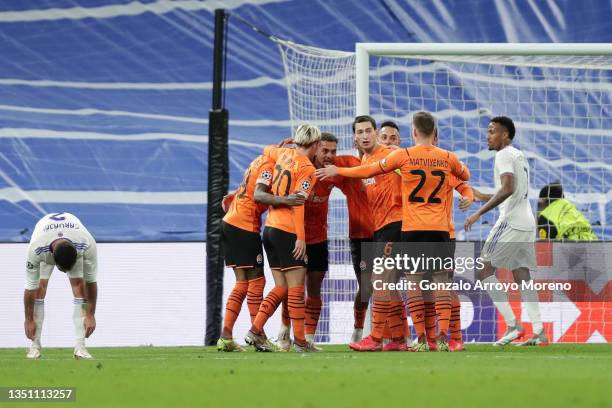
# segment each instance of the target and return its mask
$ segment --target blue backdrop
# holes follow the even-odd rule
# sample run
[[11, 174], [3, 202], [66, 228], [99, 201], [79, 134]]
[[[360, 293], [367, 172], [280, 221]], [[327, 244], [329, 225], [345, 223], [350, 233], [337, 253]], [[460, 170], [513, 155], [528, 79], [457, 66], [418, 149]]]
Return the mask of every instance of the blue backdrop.
[[[205, 234], [208, 112], [211, 102], [213, 11], [216, 1], [141, 1], [63, 0], [28, 2], [9, 0], [0, 3], [0, 205], [0, 241], [27, 241], [37, 219], [45, 213], [66, 211], [76, 213], [99, 241], [147, 240], [204, 240]], [[316, 47], [353, 51], [355, 42], [610, 42], [612, 38], [612, 7], [608, 0], [574, 1], [414, 1], [406, 2], [386, 0], [368, 3], [360, 0], [318, 1], [230, 0], [223, 3], [233, 13], [280, 37]], [[247, 165], [263, 146], [290, 134], [287, 93], [280, 54], [273, 43], [230, 18], [226, 100], [230, 113], [230, 138], [231, 188], [236, 188]], [[603, 168], [597, 174], [606, 180], [600, 193], [610, 194], [610, 170]], [[609, 199], [604, 213], [591, 221], [611, 225]], [[609, 149], [608, 136], [602, 136], [599, 144]], [[475, 164], [475, 168], [490, 168], [490, 163]], [[610, 111], [599, 114], [610, 123]]]

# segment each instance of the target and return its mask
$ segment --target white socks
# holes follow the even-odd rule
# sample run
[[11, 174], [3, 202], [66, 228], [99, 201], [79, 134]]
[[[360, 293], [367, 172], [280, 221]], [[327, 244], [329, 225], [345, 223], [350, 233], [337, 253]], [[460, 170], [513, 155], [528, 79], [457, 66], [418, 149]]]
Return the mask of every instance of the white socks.
[[507, 294], [502, 290], [491, 289], [489, 285], [495, 285], [499, 284], [499, 282], [495, 275], [492, 275], [482, 281], [485, 284], [489, 284], [487, 286], [487, 291], [497, 309], [502, 315], [508, 327], [516, 327], [516, 319], [508, 300]]
[[539, 301], [537, 293], [534, 289], [522, 289], [521, 292], [522, 303], [527, 311], [530, 320], [532, 325], [534, 335], [542, 332], [543, 326], [540, 314], [539, 305]]
[[44, 299], [35, 299], [34, 304], [34, 319], [36, 330], [34, 338], [32, 342], [32, 347], [40, 349], [41, 347], [41, 335], [44, 318]]
[[84, 298], [74, 298], [73, 320], [75, 333], [76, 343], [76, 348], [83, 347], [85, 346], [85, 336], [84, 319], [86, 314], [86, 310], [87, 304]]

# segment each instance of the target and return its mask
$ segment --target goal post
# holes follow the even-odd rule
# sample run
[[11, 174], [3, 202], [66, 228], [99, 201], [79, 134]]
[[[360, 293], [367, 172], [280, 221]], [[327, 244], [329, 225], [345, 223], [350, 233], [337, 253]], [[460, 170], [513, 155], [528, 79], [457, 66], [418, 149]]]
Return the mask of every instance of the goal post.
[[[403, 146], [411, 145], [411, 115], [418, 110], [431, 111], [438, 121], [441, 147], [453, 151], [471, 170], [470, 184], [486, 193], [493, 193], [493, 153], [487, 149], [486, 128], [492, 117], [505, 114], [513, 119], [517, 129], [516, 144], [525, 154], [531, 169], [529, 198], [535, 212], [540, 188], [557, 181], [563, 185], [565, 196], [579, 208], [590, 222], [600, 241], [612, 240], [612, 44], [414, 44], [358, 43], [354, 52], [323, 49], [277, 40], [284, 64], [292, 129], [305, 122], [312, 123], [336, 135], [339, 140], [338, 151], [344, 154], [354, 154], [351, 124], [356, 115], [369, 114], [379, 123], [384, 120], [394, 120], [399, 126]], [[322, 292], [324, 303], [317, 341], [340, 343], [348, 341], [352, 330], [352, 297], [356, 287], [350, 262], [346, 205], [342, 194], [333, 189], [328, 214], [330, 267]], [[553, 302], [545, 304], [542, 315], [554, 342], [612, 341], [612, 326], [605, 317], [609, 302], [594, 303], [579, 312], [564, 294], [546, 294]], [[482, 293], [462, 293], [462, 319], [465, 341], [492, 342], [503, 328], [488, 297]], [[495, 210], [489, 213], [467, 234], [461, 227], [466, 216], [456, 206], [454, 211], [459, 249], [474, 255], [479, 242], [485, 239], [497, 216]], [[589, 249], [596, 252], [590, 259], [605, 265], [582, 265], [587, 268], [605, 270], [602, 283], [587, 281], [594, 293], [606, 293], [610, 272], [605, 262], [612, 262], [610, 242], [603, 242]], [[565, 248], [555, 244], [556, 257], [536, 273], [554, 273], [556, 269], [569, 267], [558, 253]], [[526, 318], [519, 305], [513, 302], [516, 315]]]

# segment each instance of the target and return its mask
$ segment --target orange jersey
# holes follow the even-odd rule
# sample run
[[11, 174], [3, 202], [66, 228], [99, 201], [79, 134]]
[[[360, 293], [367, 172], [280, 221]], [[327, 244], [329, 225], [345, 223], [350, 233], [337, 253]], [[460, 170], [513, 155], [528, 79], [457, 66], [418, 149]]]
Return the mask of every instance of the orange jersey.
[[394, 169], [400, 169], [402, 176], [402, 190], [403, 202], [402, 231], [417, 231], [421, 230], [434, 231], [449, 231], [448, 208], [447, 192], [449, 180], [451, 174], [462, 180], [466, 180], [470, 177], [465, 167], [458, 159], [455, 154], [434, 146], [420, 145], [405, 149], [395, 150], [385, 157], [376, 162], [369, 165], [350, 169], [344, 168], [338, 171], [338, 175], [358, 177], [370, 177], [377, 174], [388, 173], [393, 174]]
[[[314, 174], [315, 168], [307, 157], [295, 149], [281, 148], [270, 146], [265, 148], [264, 153], [268, 157], [275, 162], [271, 183], [271, 193], [278, 196], [287, 196], [293, 193], [302, 193], [307, 199], [315, 185], [316, 179]], [[304, 205], [288, 207], [289, 206], [270, 207], [266, 222], [266, 226], [276, 228], [291, 233], [296, 234], [298, 240], [305, 240], [304, 213]]]
[[261, 226], [261, 215], [266, 211], [267, 206], [255, 202], [253, 198], [256, 184], [259, 183], [269, 185], [272, 177], [273, 163], [265, 156], [261, 155], [254, 159], [245, 172], [242, 183], [236, 192], [229, 209], [223, 219], [227, 223], [239, 228], [249, 231], [259, 233]]
[[327, 220], [328, 212], [329, 197], [338, 177], [316, 182], [311, 194], [305, 204], [305, 218], [304, 216], [306, 244], [316, 244], [327, 240], [328, 226]]
[[[366, 189], [367, 199], [369, 207], [369, 213], [373, 218], [373, 226], [375, 232], [390, 223], [402, 220], [402, 198], [401, 194], [402, 180], [400, 176], [394, 173], [385, 174], [381, 171], [376, 174], [360, 176]], [[348, 175], [341, 172], [342, 171], [349, 173], [354, 170], [366, 167], [373, 165], [377, 167], [379, 162], [385, 159], [393, 150], [384, 146], [378, 145], [372, 154], [365, 154], [362, 159], [362, 166], [351, 168], [339, 168], [339, 176]]]
[[453, 214], [454, 190], [457, 190], [463, 197], [470, 198], [472, 201], [474, 198], [473, 191], [471, 187], [465, 182], [459, 179], [452, 174], [449, 179], [449, 184], [447, 194], [447, 199], [449, 204], [447, 207], [447, 213], [449, 225], [449, 234], [451, 239], [455, 239], [455, 230], [453, 218]]
[[[336, 185], [346, 196], [349, 220], [349, 239], [371, 238], [373, 234], [374, 228], [373, 220], [369, 210], [367, 192], [364, 183], [359, 179], [340, 177], [335, 177], [338, 181]], [[353, 156], [337, 156], [335, 162], [338, 167], [353, 167], [358, 166], [362, 163], [359, 159]]]

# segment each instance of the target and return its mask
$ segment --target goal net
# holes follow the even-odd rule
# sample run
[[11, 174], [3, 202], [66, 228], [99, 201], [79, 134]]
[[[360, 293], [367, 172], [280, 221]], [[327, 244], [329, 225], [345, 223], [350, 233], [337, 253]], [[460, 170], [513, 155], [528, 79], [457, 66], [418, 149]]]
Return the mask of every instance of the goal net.
[[[591, 223], [599, 240], [609, 240], [612, 235], [612, 162], [612, 49], [610, 45], [578, 44], [358, 44], [356, 53], [321, 49], [278, 40], [286, 73], [292, 128], [306, 122], [315, 124], [339, 137], [339, 154], [354, 154], [351, 126], [355, 114], [370, 114], [379, 122], [389, 119], [399, 124], [403, 147], [412, 145], [410, 123], [412, 113], [422, 110], [433, 112], [438, 121], [441, 147], [455, 152], [471, 170], [470, 184], [484, 192], [493, 193], [493, 153], [487, 149], [486, 129], [491, 117], [504, 114], [514, 120], [517, 130], [515, 144], [526, 153], [531, 171], [529, 198], [535, 212], [540, 189], [550, 183], [561, 183], [566, 197], [577, 206]], [[349, 340], [353, 325], [352, 302], [356, 284], [350, 260], [346, 206], [342, 193], [334, 190], [331, 197], [329, 216], [330, 270], [324, 285], [324, 307], [318, 331], [318, 341], [340, 343]], [[539, 294], [555, 302], [542, 303], [541, 309], [547, 331], [555, 341], [612, 341], [611, 322], [607, 322], [609, 293], [610, 263], [591, 265], [596, 259], [587, 259], [586, 268], [603, 268], [605, 279], [594, 282], [587, 280], [598, 301], [587, 306], [565, 293]], [[492, 341], [505, 327], [485, 294], [463, 293], [462, 297], [462, 319], [466, 341]], [[461, 229], [465, 216], [456, 206], [454, 213], [458, 241], [467, 241], [459, 247], [463, 252], [478, 251], [478, 242], [485, 239], [498, 214], [494, 211], [487, 213], [469, 234]], [[563, 255], [571, 250], [572, 244], [554, 244], [548, 263], [542, 261], [534, 277], [543, 279], [559, 268], [565, 267]], [[594, 250], [600, 261], [609, 259], [610, 243], [601, 242]], [[516, 302], [516, 315], [527, 319]], [[468, 273], [463, 279], [475, 279]]]

